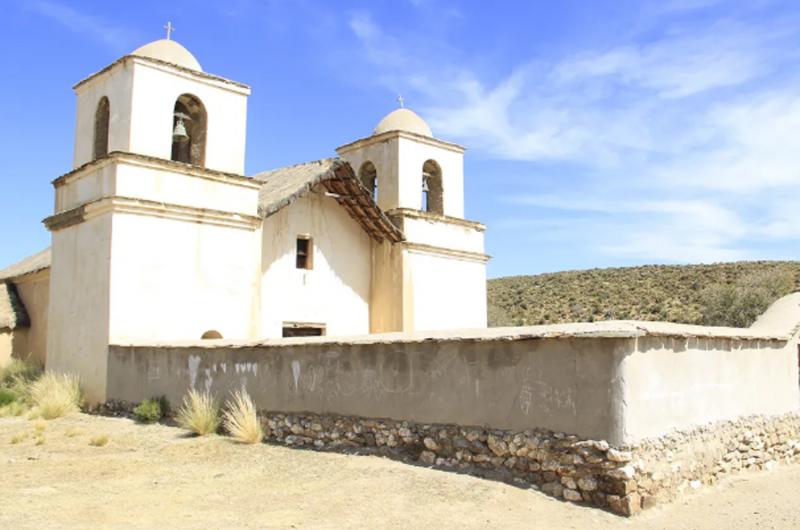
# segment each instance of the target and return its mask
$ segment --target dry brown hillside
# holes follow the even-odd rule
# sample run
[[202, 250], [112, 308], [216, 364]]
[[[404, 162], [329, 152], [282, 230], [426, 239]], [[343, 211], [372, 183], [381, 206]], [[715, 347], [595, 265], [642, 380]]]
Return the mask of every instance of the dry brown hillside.
[[800, 261], [754, 261], [700, 265], [655, 265], [621, 268], [595, 269], [493, 279], [488, 284], [489, 322], [491, 326], [520, 325], [624, 319], [651, 320], [717, 325], [747, 325], [774, 300], [800, 287]]

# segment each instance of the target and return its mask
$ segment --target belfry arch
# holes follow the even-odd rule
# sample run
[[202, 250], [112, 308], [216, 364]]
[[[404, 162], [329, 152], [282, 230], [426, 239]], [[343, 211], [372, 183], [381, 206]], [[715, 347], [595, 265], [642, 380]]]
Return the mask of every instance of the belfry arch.
[[93, 154], [92, 158], [96, 159], [106, 155], [108, 153], [109, 135], [110, 111], [110, 104], [107, 97], [103, 96], [99, 101], [95, 112], [94, 123], [93, 150]]
[[377, 202], [378, 196], [378, 186], [377, 171], [374, 164], [370, 161], [366, 161], [360, 166], [358, 177], [373, 198], [373, 200]]
[[422, 209], [427, 212], [442, 215], [444, 214], [443, 201], [443, 193], [442, 172], [438, 163], [433, 160], [428, 160], [423, 164], [422, 173]]
[[197, 97], [189, 94], [183, 94], [177, 98], [174, 108], [172, 126], [172, 141], [171, 160], [198, 166], [205, 166], [205, 156], [207, 129], [207, 113], [204, 105]]

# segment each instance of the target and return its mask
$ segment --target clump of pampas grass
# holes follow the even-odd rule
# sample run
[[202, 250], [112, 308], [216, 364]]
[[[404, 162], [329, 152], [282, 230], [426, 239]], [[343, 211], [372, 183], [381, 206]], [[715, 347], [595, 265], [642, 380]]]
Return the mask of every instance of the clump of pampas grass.
[[177, 419], [179, 426], [200, 436], [216, 432], [220, 423], [218, 402], [207, 392], [198, 392], [193, 389], [184, 397], [182, 405], [178, 412]]
[[81, 389], [77, 376], [70, 374], [46, 373], [30, 385], [30, 396], [36, 411], [36, 415], [46, 420], [58, 418], [79, 411], [82, 399]]
[[264, 436], [261, 424], [257, 414], [256, 406], [245, 390], [233, 394], [232, 398], [226, 405], [226, 409], [224, 413], [224, 426], [226, 431], [236, 440], [243, 443], [254, 444], [261, 442]]

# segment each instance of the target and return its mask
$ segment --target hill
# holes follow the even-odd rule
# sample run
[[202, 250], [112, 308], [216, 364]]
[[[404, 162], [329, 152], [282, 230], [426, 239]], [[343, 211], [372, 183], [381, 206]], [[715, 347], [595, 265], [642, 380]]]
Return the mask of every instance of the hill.
[[573, 271], [527, 276], [516, 276], [493, 279], [488, 282], [489, 326], [528, 325], [582, 321], [615, 320], [657, 320], [696, 324], [723, 325], [749, 325], [773, 300], [800, 288], [800, 261], [754, 261], [697, 265], [658, 265]]

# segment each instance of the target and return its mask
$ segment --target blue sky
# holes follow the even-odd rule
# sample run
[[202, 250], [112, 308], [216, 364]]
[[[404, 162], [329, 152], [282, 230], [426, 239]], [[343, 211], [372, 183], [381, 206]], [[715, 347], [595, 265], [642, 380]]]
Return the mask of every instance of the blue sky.
[[174, 37], [194, 53], [206, 71], [250, 84], [246, 173], [333, 155], [335, 147], [368, 135], [381, 117], [396, 107], [397, 92], [430, 123], [437, 137], [466, 145], [466, 217], [486, 223], [490, 276], [651, 263], [689, 263], [754, 259], [800, 259], [800, 30], [800, 3], [759, 0], [732, 2], [710, 0], [470, 2], [427, 0], [345, 2], [276, 0], [95, 2], [54, 0], [6, 0], [0, 24], [0, 67], [5, 82], [0, 85], [0, 224], [0, 267], [48, 246], [50, 237], [41, 224], [54, 205], [51, 181], [71, 168], [74, 120], [73, 84], [144, 43], [160, 38], [167, 19], [177, 28]]

